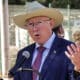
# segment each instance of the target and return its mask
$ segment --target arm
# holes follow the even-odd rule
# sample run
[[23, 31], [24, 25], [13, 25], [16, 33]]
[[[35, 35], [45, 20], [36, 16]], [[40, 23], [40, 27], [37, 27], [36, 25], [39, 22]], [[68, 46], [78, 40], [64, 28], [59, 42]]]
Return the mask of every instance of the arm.
[[71, 61], [74, 65], [74, 76], [77, 78], [79, 78], [78, 80], [80, 79], [79, 77], [80, 77], [80, 71], [79, 73], [80, 69], [80, 49], [79, 45], [76, 45], [72, 44], [66, 48], [69, 50], [64, 53], [67, 55], [67, 56]]
[[76, 46], [72, 44], [66, 48], [69, 50], [65, 52], [65, 53], [70, 60], [71, 60], [75, 67], [74, 69], [77, 71], [80, 71], [80, 48], [77, 44]]

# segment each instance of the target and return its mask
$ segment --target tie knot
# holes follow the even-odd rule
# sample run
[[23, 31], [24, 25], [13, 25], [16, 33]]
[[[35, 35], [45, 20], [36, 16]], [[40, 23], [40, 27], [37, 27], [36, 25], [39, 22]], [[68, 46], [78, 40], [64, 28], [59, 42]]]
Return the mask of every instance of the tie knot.
[[42, 46], [40, 46], [39, 48], [38, 46], [38, 51], [42, 53], [46, 48]]

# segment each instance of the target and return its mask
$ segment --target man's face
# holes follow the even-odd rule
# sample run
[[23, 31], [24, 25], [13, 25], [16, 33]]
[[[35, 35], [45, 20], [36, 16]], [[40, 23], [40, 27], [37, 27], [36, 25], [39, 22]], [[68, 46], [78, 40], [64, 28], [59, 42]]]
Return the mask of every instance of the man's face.
[[52, 33], [52, 29], [54, 25], [54, 21], [51, 21], [53, 20], [47, 17], [35, 17], [30, 19], [26, 22], [26, 27], [29, 33], [34, 41], [40, 44], [43, 44], [48, 40]]

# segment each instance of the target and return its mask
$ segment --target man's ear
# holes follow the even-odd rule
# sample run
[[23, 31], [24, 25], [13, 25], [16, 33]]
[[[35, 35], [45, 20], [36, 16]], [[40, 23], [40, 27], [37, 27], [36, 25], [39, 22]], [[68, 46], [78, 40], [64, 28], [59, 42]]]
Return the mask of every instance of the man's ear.
[[55, 23], [53, 19], [50, 20], [50, 25], [53, 27]]

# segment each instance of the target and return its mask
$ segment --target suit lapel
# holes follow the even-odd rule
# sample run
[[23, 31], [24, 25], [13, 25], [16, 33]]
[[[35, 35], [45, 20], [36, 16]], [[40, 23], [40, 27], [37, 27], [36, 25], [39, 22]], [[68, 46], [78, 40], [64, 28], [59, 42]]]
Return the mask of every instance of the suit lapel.
[[41, 75], [40, 78], [40, 80], [42, 80], [42, 79], [45, 75], [49, 66], [49, 65], [51, 62], [55, 57], [58, 51], [57, 49], [59, 42], [59, 38], [58, 40], [57, 36], [53, 42], [52, 46], [49, 52], [48, 56], [45, 61], [42, 68], [40, 75]]

